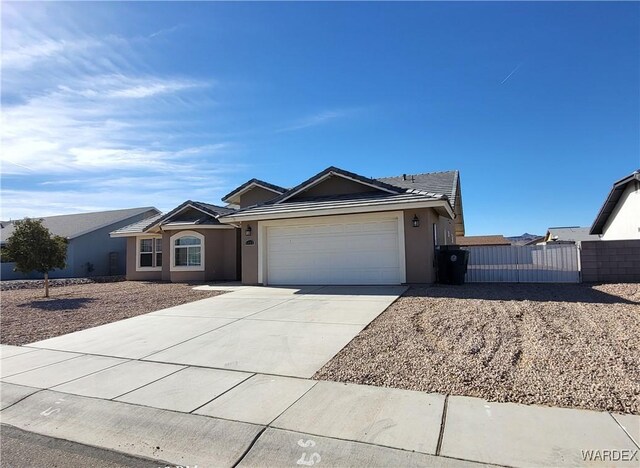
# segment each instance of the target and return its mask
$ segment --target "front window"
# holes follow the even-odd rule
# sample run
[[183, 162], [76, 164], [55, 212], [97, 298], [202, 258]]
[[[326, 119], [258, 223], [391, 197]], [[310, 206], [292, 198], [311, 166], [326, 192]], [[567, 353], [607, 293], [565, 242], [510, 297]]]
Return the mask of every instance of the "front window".
[[184, 236], [174, 240], [174, 260], [175, 266], [182, 266], [186, 267], [197, 266], [202, 266], [202, 258], [201, 239], [193, 236]]
[[139, 240], [139, 268], [154, 268], [162, 266], [162, 238], [144, 238]]

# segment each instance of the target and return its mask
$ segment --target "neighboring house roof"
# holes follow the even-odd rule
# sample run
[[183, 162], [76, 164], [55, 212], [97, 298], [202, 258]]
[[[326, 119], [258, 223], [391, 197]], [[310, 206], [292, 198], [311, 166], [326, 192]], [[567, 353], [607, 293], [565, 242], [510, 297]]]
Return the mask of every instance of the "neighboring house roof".
[[590, 234], [603, 234], [603, 229], [609, 218], [613, 212], [618, 202], [625, 190], [628, 184], [634, 181], [640, 181], [640, 170], [636, 170], [631, 174], [615, 182], [612, 188], [589, 231]]
[[510, 241], [502, 235], [485, 235], [481, 236], [456, 236], [456, 244], [462, 246], [492, 246], [507, 245], [511, 245]]
[[[61, 236], [70, 239], [76, 238], [83, 235], [91, 232], [148, 212], [157, 213], [161, 213], [155, 207], [142, 207], [136, 208], [83, 213], [35, 218], [43, 220], [43, 225], [49, 229], [52, 234]], [[0, 238], [3, 243], [14, 232], [14, 221], [2, 222], [2, 227], [0, 230]]]
[[[388, 211], [389, 207], [401, 205], [409, 207], [413, 204], [428, 202], [441, 202], [437, 205], [433, 203], [434, 208], [448, 206], [448, 202], [445, 196], [441, 194], [411, 193], [385, 194], [359, 194], [312, 198], [299, 201], [277, 204], [267, 203], [235, 212], [229, 215], [223, 216], [221, 220], [227, 222], [246, 221], [258, 219], [275, 219], [283, 217], [299, 217], [328, 214], [333, 214], [332, 211], [353, 212], [372, 211]], [[448, 208], [449, 214], [453, 215], [450, 208]]]
[[[223, 215], [233, 213], [234, 209], [228, 208], [206, 203], [187, 200], [169, 212], [156, 216], [151, 220], [145, 220], [145, 222], [137, 222], [114, 231], [110, 234], [114, 237], [124, 237], [151, 231], [155, 227], [161, 226], [214, 225], [219, 224], [218, 218]], [[187, 208], [193, 208], [203, 214], [197, 218], [188, 220], [173, 221], [171, 220]]]
[[589, 234], [590, 227], [582, 227], [575, 226], [571, 227], [550, 227], [547, 232], [545, 239], [546, 242], [578, 242], [592, 240], [599, 240], [598, 236]]
[[529, 245], [535, 245], [539, 243], [544, 242], [545, 238], [545, 236], [537, 236], [539, 237], [532, 238], [528, 240], [522, 241], [524, 242], [519, 245], [531, 246]]
[[238, 187], [223, 197], [221, 201], [233, 203], [239, 196], [255, 187], [260, 187], [278, 194], [281, 194], [287, 191], [287, 189], [264, 181], [254, 178], [253, 178]]

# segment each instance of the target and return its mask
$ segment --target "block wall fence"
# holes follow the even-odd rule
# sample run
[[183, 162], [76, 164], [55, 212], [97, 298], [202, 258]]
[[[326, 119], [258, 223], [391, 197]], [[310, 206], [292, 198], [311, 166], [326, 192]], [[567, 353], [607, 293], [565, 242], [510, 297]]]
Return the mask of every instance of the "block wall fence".
[[582, 282], [640, 282], [640, 240], [611, 240], [609, 241], [582, 241], [580, 255], [581, 260]]

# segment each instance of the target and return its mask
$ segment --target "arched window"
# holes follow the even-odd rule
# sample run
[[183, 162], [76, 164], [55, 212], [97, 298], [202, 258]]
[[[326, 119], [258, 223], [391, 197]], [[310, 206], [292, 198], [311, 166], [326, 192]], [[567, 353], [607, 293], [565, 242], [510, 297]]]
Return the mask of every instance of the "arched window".
[[202, 270], [204, 267], [204, 238], [200, 233], [189, 231], [176, 234], [171, 237], [172, 253], [171, 251], [172, 258], [171, 265], [173, 270], [181, 270], [185, 269], [192, 270]]

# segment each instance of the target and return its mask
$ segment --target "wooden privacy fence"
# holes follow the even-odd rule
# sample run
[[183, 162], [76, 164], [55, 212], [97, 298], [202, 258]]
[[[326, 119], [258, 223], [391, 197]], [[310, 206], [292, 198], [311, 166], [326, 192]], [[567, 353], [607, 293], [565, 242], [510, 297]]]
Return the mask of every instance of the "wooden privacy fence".
[[523, 246], [488, 246], [468, 247], [464, 248], [470, 252], [468, 268], [465, 280], [469, 282], [537, 282], [576, 283], [580, 282], [580, 269], [578, 247], [573, 244], [562, 244], [560, 245]]

